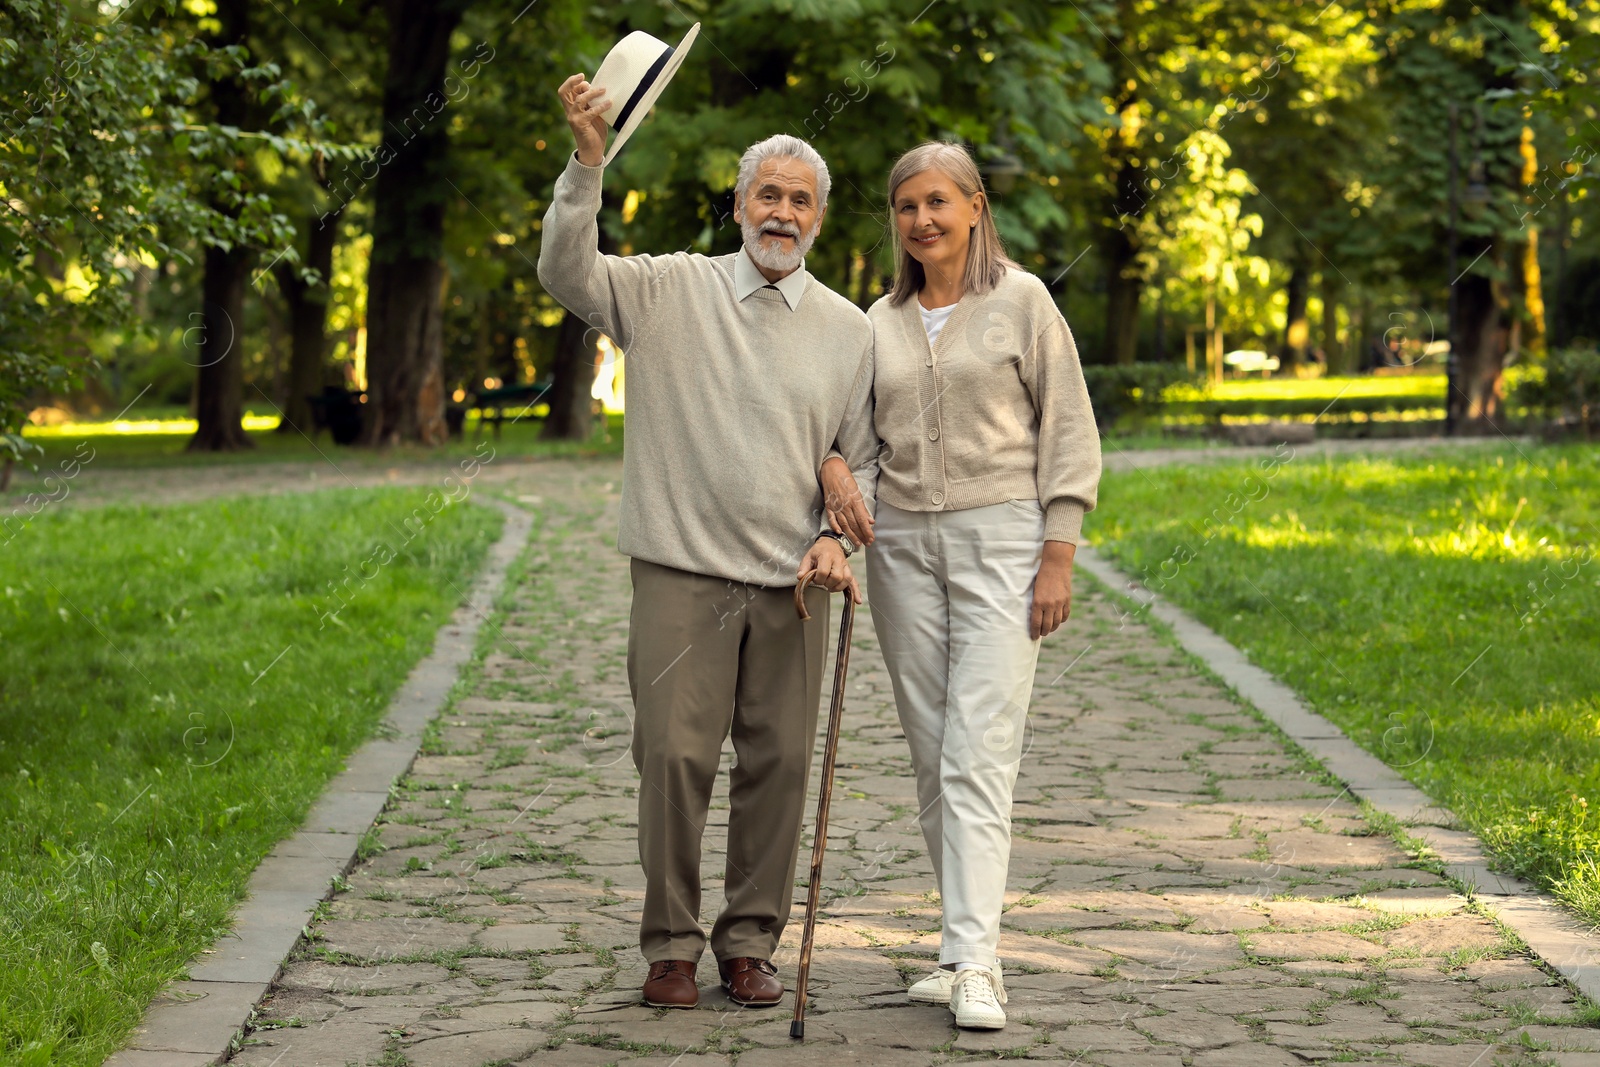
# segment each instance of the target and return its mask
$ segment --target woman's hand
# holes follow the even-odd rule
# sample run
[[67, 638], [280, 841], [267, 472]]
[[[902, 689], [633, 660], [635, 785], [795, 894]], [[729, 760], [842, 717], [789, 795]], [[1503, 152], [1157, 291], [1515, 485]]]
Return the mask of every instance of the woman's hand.
[[612, 102], [604, 99], [605, 89], [593, 87], [586, 79], [584, 74], [580, 73], [571, 76], [563, 82], [558, 91], [566, 116], [573, 133], [579, 162], [586, 166], [599, 166], [603, 162], [608, 128], [601, 115], [612, 107]]
[[1039, 639], [1055, 631], [1070, 617], [1072, 594], [1072, 571], [1076, 546], [1070, 542], [1045, 541], [1042, 561], [1035, 581], [1030, 623], [1030, 634], [1033, 639]]
[[874, 520], [868, 512], [858, 485], [847, 463], [835, 455], [824, 462], [820, 474], [826, 512], [832, 529], [847, 536], [858, 546], [870, 545], [874, 542], [873, 526]]

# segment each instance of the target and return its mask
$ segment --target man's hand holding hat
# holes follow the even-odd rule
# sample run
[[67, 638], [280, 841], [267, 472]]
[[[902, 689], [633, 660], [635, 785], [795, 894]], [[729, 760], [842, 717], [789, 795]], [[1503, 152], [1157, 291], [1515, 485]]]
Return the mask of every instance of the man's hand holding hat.
[[[699, 22], [692, 25], [675, 48], [640, 30], [628, 34], [609, 51], [590, 82], [584, 73], [575, 74], [562, 83], [559, 94], [576, 141], [578, 162], [588, 167], [608, 165], [644, 119], [683, 62], [699, 33]], [[610, 130], [616, 131], [608, 150], [606, 142]]]
[[608, 126], [603, 116], [612, 106], [612, 102], [605, 98], [605, 89], [593, 86], [582, 72], [571, 76], [562, 83], [558, 92], [575, 139], [578, 161], [586, 166], [595, 167], [602, 165], [605, 154]]

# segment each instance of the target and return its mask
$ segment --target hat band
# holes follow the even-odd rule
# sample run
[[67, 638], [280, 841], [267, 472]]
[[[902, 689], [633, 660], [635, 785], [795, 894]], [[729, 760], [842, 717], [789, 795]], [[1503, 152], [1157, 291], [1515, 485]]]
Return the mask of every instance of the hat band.
[[627, 102], [619, 113], [613, 127], [619, 131], [624, 128], [640, 100], [645, 96], [675, 52], [674, 48], [669, 46], [658, 58], [646, 72]]

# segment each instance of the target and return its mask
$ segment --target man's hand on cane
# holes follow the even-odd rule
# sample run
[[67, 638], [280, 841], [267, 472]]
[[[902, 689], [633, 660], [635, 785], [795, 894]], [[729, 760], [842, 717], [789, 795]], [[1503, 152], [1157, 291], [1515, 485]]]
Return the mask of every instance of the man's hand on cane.
[[834, 537], [819, 537], [800, 563], [797, 576], [813, 571], [812, 582], [832, 592], [847, 591], [853, 603], [859, 605], [864, 599], [857, 582], [847, 561], [842, 547]]
[[575, 139], [578, 161], [588, 167], [600, 166], [604, 159], [608, 128], [602, 115], [612, 107], [612, 102], [605, 99], [605, 89], [591, 86], [582, 72], [571, 76], [563, 82], [558, 91], [568, 121]]

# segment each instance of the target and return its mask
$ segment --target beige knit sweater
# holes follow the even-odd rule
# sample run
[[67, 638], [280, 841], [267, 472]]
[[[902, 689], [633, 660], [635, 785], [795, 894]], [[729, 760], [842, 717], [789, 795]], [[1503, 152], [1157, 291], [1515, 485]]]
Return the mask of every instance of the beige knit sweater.
[[628, 556], [696, 573], [769, 587], [793, 586], [799, 561], [826, 524], [816, 472], [835, 441], [870, 501], [877, 454], [871, 412], [871, 330], [864, 313], [807, 274], [804, 291], [792, 310], [778, 290], [761, 288], [738, 301], [734, 283], [734, 255], [607, 256], [599, 254], [596, 215], [600, 206], [602, 170], [572, 159], [558, 182], [543, 222], [538, 277], [557, 301], [618, 343], [627, 356], [627, 420], [617, 548]]
[[875, 425], [883, 445], [876, 497], [904, 511], [964, 510], [1014, 499], [1040, 501], [1046, 511], [1045, 539], [1077, 543], [1084, 513], [1095, 505], [1101, 466], [1099, 439], [1073, 336], [1042, 281], [1024, 271], [1011, 269], [993, 292], [963, 296], [930, 349], [915, 297], [897, 308], [882, 298], [868, 312], [875, 335]]

